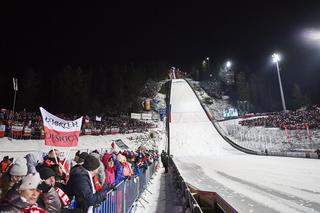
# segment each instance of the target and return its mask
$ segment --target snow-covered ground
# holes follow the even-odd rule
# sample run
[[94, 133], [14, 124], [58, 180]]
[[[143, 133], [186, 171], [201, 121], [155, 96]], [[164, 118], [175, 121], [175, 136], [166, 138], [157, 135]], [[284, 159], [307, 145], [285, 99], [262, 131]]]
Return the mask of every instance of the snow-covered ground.
[[[141, 145], [145, 146], [148, 149], [153, 149], [158, 147], [159, 151], [164, 148], [167, 140], [165, 132], [165, 125], [163, 121], [154, 121], [158, 127], [154, 129], [150, 129], [148, 132], [142, 133], [118, 134], [113, 135], [93, 136], [80, 136], [78, 146], [70, 148], [58, 147], [53, 147], [58, 149], [62, 152], [62, 157], [72, 158], [77, 150], [89, 152], [97, 149], [99, 152], [108, 150], [109, 152], [111, 148], [111, 143], [119, 139], [123, 141], [125, 145], [129, 146], [129, 150], [135, 150]], [[27, 154], [37, 152], [43, 153], [47, 153], [52, 147], [44, 145], [44, 140], [20, 140], [10, 139], [6, 137], [4, 138], [0, 138], [0, 159], [7, 155], [16, 159], [18, 157], [23, 157]], [[122, 150], [121, 147], [116, 146], [116, 150]]]
[[239, 125], [239, 121], [243, 119], [234, 119], [230, 120], [216, 122], [221, 128], [225, 134], [229, 136], [231, 140], [244, 147], [258, 152], [266, 150], [273, 152], [279, 152], [300, 151], [313, 152], [317, 149], [320, 149], [320, 143], [319, 130], [311, 130], [312, 134], [312, 138], [308, 138], [307, 135], [306, 130], [302, 130], [298, 132], [295, 130], [288, 130], [289, 137], [286, 136], [285, 131], [278, 128], [251, 127]]
[[[266, 149], [270, 152], [287, 152], [300, 151], [313, 152], [317, 149], [320, 149], [320, 130], [316, 129], [309, 130], [312, 136], [308, 138], [306, 130], [302, 130], [298, 131], [294, 130], [288, 130], [288, 137], [285, 133], [285, 131], [278, 128], [265, 128], [261, 126], [257, 127], [251, 127], [239, 125], [239, 123], [242, 119], [234, 119], [216, 122], [223, 132], [226, 135], [234, 142], [243, 147], [259, 152], [264, 152]], [[204, 105], [206, 105], [215, 119], [216, 120], [223, 120], [223, 112], [225, 108], [232, 107], [226, 100], [212, 98], [199, 86], [199, 82], [188, 79], [197, 95]], [[207, 105], [205, 99], [211, 99], [212, 103]], [[253, 119], [254, 117], [247, 119]]]
[[203, 190], [215, 191], [240, 212], [320, 212], [320, 161], [316, 159], [290, 158], [249, 155], [236, 150], [223, 140], [207, 117], [196, 97], [187, 83], [183, 80], [173, 80], [171, 91], [171, 112], [170, 135], [171, 153], [180, 172], [185, 180], [195, 186]]

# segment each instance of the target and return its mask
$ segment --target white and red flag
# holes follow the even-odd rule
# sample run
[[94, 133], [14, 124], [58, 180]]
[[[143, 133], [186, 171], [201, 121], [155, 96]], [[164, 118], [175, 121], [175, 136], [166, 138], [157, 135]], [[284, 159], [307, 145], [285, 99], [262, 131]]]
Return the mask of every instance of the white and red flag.
[[45, 143], [46, 145], [55, 146], [59, 146], [68, 147], [77, 146], [78, 144], [78, 140], [80, 133], [82, 122], [82, 116], [78, 119], [71, 121], [65, 120], [53, 115], [45, 110], [44, 108], [40, 107], [41, 114], [42, 116], [45, 134]]

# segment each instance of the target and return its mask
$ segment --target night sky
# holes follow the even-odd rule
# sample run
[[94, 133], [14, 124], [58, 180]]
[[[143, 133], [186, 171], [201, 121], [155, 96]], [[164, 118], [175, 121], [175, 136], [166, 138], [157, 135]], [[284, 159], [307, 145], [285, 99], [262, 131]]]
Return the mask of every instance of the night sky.
[[199, 63], [206, 57], [210, 57], [211, 63], [218, 65], [228, 59], [233, 61], [234, 69], [250, 72], [276, 72], [270, 61], [270, 57], [273, 51], [278, 51], [283, 55], [283, 59], [280, 63], [285, 87], [289, 87], [293, 82], [299, 83], [304, 90], [310, 89], [316, 101], [319, 89], [318, 82], [320, 78], [320, 39], [313, 44], [305, 42], [301, 35], [304, 30], [320, 30], [320, 1], [312, 1], [285, 2], [277, 1], [238, 1], [226, 3], [200, 3], [193, 4], [179, 3], [164, 4], [148, 2], [123, 3], [120, 5], [83, 3], [64, 1], [61, 5], [55, 2], [47, 3], [33, 3], [22, 1], [22, 3], [13, 3], [1, 6], [1, 33], [0, 38], [1, 64], [1, 72], [9, 76], [8, 86], [12, 86], [11, 78], [29, 67], [42, 67], [41, 72], [47, 72], [43, 67], [73, 65], [140, 63], [155, 61], [166, 61], [175, 66], [181, 67], [185, 71], [189, 72], [192, 64]]

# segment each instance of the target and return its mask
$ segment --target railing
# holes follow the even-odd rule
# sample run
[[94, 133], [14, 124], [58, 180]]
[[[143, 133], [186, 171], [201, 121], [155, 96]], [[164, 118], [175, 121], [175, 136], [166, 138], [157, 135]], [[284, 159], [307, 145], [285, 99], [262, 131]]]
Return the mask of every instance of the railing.
[[188, 186], [185, 182], [177, 168], [174, 162], [171, 157], [169, 158], [170, 166], [172, 169], [173, 186], [176, 190], [179, 197], [183, 197], [184, 203], [184, 208], [191, 210], [188, 212], [197, 213], [201, 213], [203, 212], [200, 207], [196, 200], [192, 194]]
[[237, 213], [237, 211], [218, 194], [216, 192], [202, 191], [195, 188], [185, 182], [179, 172], [171, 157], [170, 160], [172, 171], [173, 185], [175, 188], [179, 197], [182, 198], [185, 212], [197, 213], [210, 212], [220, 212]]
[[94, 208], [94, 213], [128, 213], [132, 209], [134, 202], [138, 199], [142, 192], [146, 189], [147, 185], [151, 178], [154, 172], [154, 164], [151, 164], [146, 171], [141, 171], [140, 176], [125, 180], [119, 183], [116, 187], [117, 189], [114, 191], [110, 191], [107, 195], [106, 199], [99, 206]]

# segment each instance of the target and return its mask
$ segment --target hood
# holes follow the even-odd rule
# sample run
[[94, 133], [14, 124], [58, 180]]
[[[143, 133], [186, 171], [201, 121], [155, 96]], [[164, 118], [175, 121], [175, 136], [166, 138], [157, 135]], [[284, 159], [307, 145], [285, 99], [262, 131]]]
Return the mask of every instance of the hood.
[[106, 153], [105, 153], [102, 158], [102, 160], [101, 160], [105, 167], [107, 168], [108, 166], [108, 161], [112, 156], [112, 154]]

